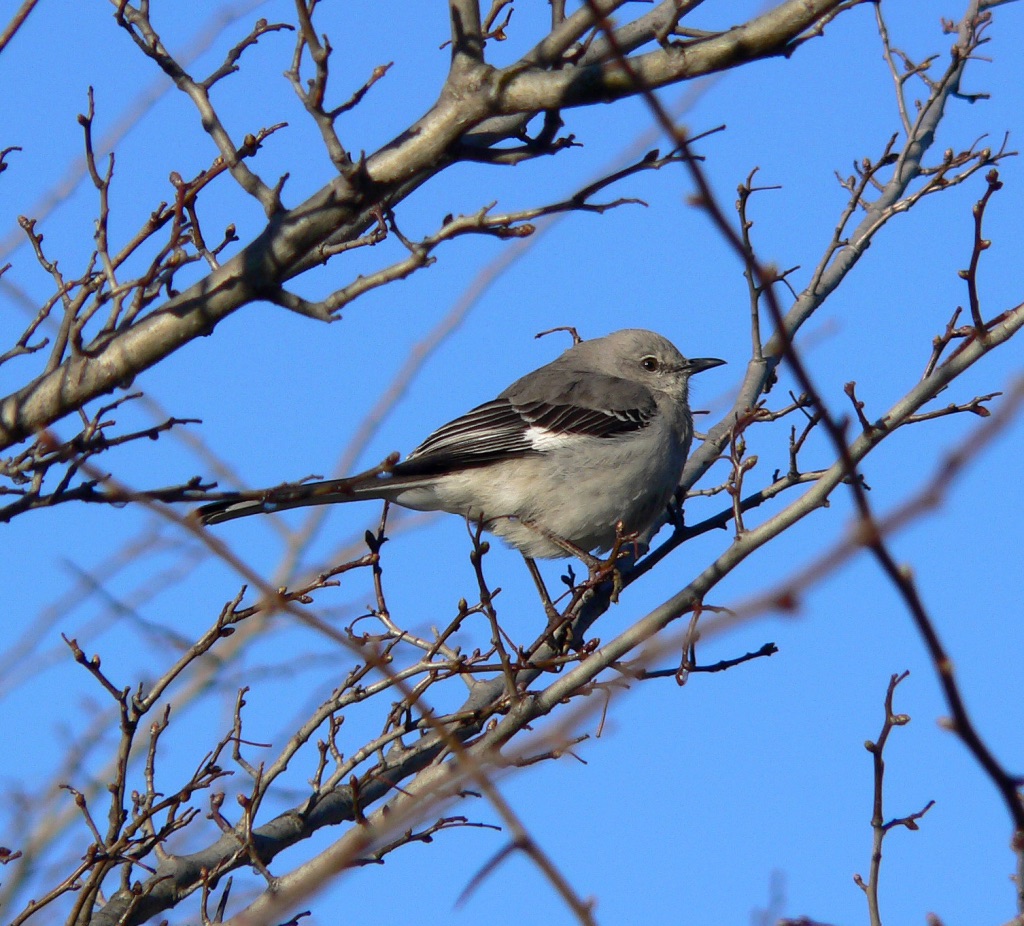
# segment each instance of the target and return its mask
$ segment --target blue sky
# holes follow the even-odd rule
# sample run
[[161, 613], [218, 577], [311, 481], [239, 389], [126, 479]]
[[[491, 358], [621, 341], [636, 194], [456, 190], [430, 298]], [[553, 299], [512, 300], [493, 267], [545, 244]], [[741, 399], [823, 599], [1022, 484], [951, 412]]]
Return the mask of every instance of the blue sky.
[[[906, 815], [936, 800], [917, 833], [896, 829], [886, 842], [881, 905], [886, 922], [1003, 923], [1013, 915], [1009, 821], [994, 790], [958, 741], [937, 723], [947, 713], [925, 651], [894, 591], [865, 554], [808, 591], [795, 614], [763, 616], [701, 645], [701, 661], [730, 658], [774, 640], [781, 652], [720, 674], [637, 684], [613, 699], [604, 731], [568, 756], [502, 779], [503, 793], [582, 895], [596, 897], [599, 922], [748, 923], [776, 885], [784, 899], [776, 913], [845, 925], [866, 922], [865, 902], [851, 875], [867, 872], [871, 848], [871, 763], [863, 741], [877, 737], [888, 676], [910, 669], [895, 702], [913, 721], [893, 733], [887, 755], [886, 816]], [[641, 197], [649, 204], [563, 218], [491, 286], [431, 357], [358, 457], [357, 469], [415, 446], [429, 430], [492, 395], [566, 346], [535, 332], [567, 324], [592, 337], [629, 325], [668, 335], [686, 354], [730, 361], [694, 382], [694, 407], [723, 412], [749, 357], [746, 287], [739, 264], [699, 211], [685, 205], [691, 184], [681, 169], [627, 179], [612, 194]], [[67, 657], [58, 634], [73, 635], [126, 685], [154, 677], [176, 654], [173, 635], [196, 636], [242, 581], [221, 563], [194, 564], [199, 545], [145, 510], [68, 507], [23, 515], [5, 527], [0, 579], [7, 590], [0, 728], [12, 748], [0, 770], [8, 794], [18, 781], [48, 780], [104, 695]], [[439, 250], [435, 266], [359, 299], [328, 327], [263, 304], [244, 309], [135, 383], [173, 415], [203, 419], [192, 430], [252, 487], [332, 471], [349, 438], [404, 361], [509, 242], [462, 239]], [[879, 152], [899, 123], [870, 5], [850, 11], [796, 54], [711, 80], [683, 118], [692, 132], [727, 125], [698, 146], [724, 203], [755, 166], [760, 184], [782, 187], [754, 198], [754, 238], [762, 257], [788, 268], [799, 291], [829, 238], [846, 196], [833, 174]], [[1012, 770], [1024, 769], [1019, 478], [1021, 425], [1017, 420], [973, 462], [936, 509], [892, 539], [898, 557], [911, 567], [955, 665], [970, 712], [998, 758]], [[932, 341], [967, 294], [957, 272], [970, 258], [972, 205], [985, 189], [981, 176], [896, 218], [803, 334], [804, 355], [822, 395], [843, 410], [843, 384], [853, 379], [870, 417], [879, 415], [917, 382]], [[78, 158], [87, 86], [94, 86], [100, 137], [159, 75], [115, 25], [107, 4], [45, 0], [0, 60], [6, 99], [0, 146], [20, 145], [0, 179], [1, 243]], [[458, 909], [454, 900], [505, 839], [489, 830], [463, 829], [406, 848], [338, 884], [313, 908], [316, 922], [368, 923], [411, 904], [433, 923], [574, 922], [541, 874], [522, 856], [505, 863]], [[324, 6], [319, 24], [337, 48], [332, 79], [341, 100], [384, 61], [396, 64], [341, 127], [352, 150], [374, 151], [422, 113], [437, 95], [447, 64], [443, 7], [366, 2]], [[635, 101], [564, 114], [582, 147], [512, 168], [459, 167], [416, 192], [397, 214], [405, 235], [425, 236], [449, 213], [524, 208], [573, 194], [652, 127], [647, 107]], [[331, 644], [279, 617], [215, 696], [177, 711], [167, 737], [166, 775], [193, 766], [226, 726], [234, 687], [249, 683], [249, 738], [280, 745], [292, 724], [329, 692], [343, 670]], [[213, 98], [236, 135], [287, 120], [254, 164], [268, 180], [290, 171], [284, 199], [294, 205], [329, 179], [332, 166], [285, 78], [293, 40], [284, 34], [265, 36]], [[112, 235], [125, 239], [169, 192], [168, 173], [193, 176], [215, 156], [187, 99], [166, 93], [117, 146]], [[415, 628], [445, 623], [474, 584], [464, 523], [439, 517], [394, 537], [384, 551], [390, 608]], [[995, 10], [985, 59], [972, 62], [964, 88], [992, 98], [953, 102], [935, 151], [966, 146], [983, 134], [1020, 144], [1024, 8], [1011, 3]], [[907, 428], [862, 467], [877, 511], [887, 512], [928, 480], [946, 452], [968, 440], [982, 420], [963, 414]], [[852, 513], [845, 494], [744, 563], [717, 588], [713, 604], [731, 606], [790, 576], [843, 535]], [[989, 316], [1019, 303], [1024, 171], [1015, 157], [999, 167], [1005, 185], [987, 210], [981, 298]], [[725, 547], [729, 537], [710, 534], [685, 545], [613, 607], [594, 630], [606, 640], [677, 591]], [[143, 489], [210, 473], [209, 462], [172, 437], [111, 452], [101, 464], [124, 483]], [[48, 251], [71, 273], [91, 252], [96, 191], [84, 183], [40, 224]], [[543, 617], [519, 555], [495, 545], [486, 564], [509, 632], [531, 639]], [[959, 18], [960, 3], [887, 4], [892, 39], [915, 57], [948, 52], [939, 17]], [[225, 179], [200, 200], [209, 236], [233, 221], [244, 243], [261, 228], [261, 211]], [[253, 518], [217, 532], [248, 564], [276, 576], [284, 545], [273, 524]], [[334, 510], [304, 555], [304, 566], [322, 564], [378, 519], [374, 505]], [[943, 403], [1005, 389], [1023, 368], [1017, 343], [993, 353], [952, 387]], [[314, 299], [401, 254], [392, 241], [304, 276], [294, 288]], [[755, 488], [787, 464], [785, 422], [749, 431]], [[318, 613], [343, 622], [373, 598], [368, 576], [358, 573], [317, 596]], [[219, 36], [196, 70], [213, 69], [255, 16], [288, 20], [291, 4], [267, 1]], [[153, 4], [167, 47], [187, 47], [204, 24], [177, 4]], [[0, 259], [32, 301], [47, 298], [49, 281], [23, 245]], [[518, 8], [495, 63], [514, 61], [549, 8]], [[696, 25], [721, 28], [755, 6], [706, 4]], [[337, 836], [329, 830], [274, 862], [279, 875]], [[24, 329], [26, 313], [4, 290], [4, 345]], [[156, 540], [107, 578], [101, 565], [143, 535]], [[29, 359], [0, 368], [5, 394], [31, 375]], [[806, 448], [807, 468], [832, 462], [823, 437]], [[718, 512], [720, 498], [691, 501], [689, 521]], [[456, 812], [494, 823], [486, 803], [469, 800]], [[768, 401], [778, 408], [794, 383], [786, 371]], [[141, 407], [124, 409], [124, 427], [152, 420]], [[240, 775], [224, 785], [231, 803], [246, 786]], [[16, 824], [4, 803], [0, 845]], [[353, 738], [377, 721], [353, 717]], [[580, 732], [595, 733], [599, 714], [584, 717]], [[27, 628], [39, 627], [27, 653], [19, 649]], [[664, 90], [668, 103], [693, 89]]]

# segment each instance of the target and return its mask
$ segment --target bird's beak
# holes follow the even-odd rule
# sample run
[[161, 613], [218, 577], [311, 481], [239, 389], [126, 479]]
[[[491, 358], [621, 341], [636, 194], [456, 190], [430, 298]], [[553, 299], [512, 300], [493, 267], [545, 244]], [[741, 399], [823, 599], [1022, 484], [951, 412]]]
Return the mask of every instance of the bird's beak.
[[727, 362], [717, 358], [693, 358], [686, 361], [686, 371], [690, 376], [724, 364]]

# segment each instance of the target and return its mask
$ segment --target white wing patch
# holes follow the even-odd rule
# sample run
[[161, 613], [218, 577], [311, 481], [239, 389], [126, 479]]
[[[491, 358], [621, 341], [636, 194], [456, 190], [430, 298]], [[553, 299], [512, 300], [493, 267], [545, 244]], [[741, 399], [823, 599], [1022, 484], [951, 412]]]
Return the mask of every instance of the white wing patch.
[[550, 451], [578, 441], [580, 435], [569, 432], [558, 432], [536, 425], [531, 425], [526, 431], [525, 436], [532, 450], [539, 451]]

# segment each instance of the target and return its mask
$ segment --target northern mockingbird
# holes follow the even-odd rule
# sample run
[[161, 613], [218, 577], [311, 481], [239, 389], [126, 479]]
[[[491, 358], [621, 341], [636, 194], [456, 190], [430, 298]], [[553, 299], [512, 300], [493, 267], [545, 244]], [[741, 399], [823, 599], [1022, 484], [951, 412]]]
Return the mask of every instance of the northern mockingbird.
[[202, 506], [198, 514], [205, 525], [295, 507], [381, 498], [415, 510], [443, 510], [477, 521], [531, 558], [554, 558], [610, 550], [624, 535], [642, 535], [657, 524], [678, 485], [694, 432], [687, 396], [690, 376], [725, 362], [715, 358], [685, 359], [666, 338], [645, 329], [628, 329], [576, 344], [552, 362], [517, 380], [497, 397], [437, 429], [402, 462], [362, 476], [276, 488]]

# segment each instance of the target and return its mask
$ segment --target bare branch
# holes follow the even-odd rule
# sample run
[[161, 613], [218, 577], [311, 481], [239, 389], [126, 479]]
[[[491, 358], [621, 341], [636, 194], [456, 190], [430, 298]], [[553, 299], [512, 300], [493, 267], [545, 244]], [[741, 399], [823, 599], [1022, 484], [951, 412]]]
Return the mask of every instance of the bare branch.
[[[214, 141], [232, 176], [243, 189], [261, 203], [268, 217], [276, 215], [282, 208], [278, 192], [270, 187], [247, 167], [237, 153], [238, 147], [231, 139], [215, 110], [209, 96], [209, 84], [205, 81], [196, 81], [167, 50], [151, 23], [148, 14], [148, 2], [142, 1], [137, 9], [124, 0], [110, 0], [117, 9], [116, 19], [136, 43], [137, 47], [161, 67], [179, 89], [190, 97], [199, 112], [203, 127]], [[269, 26], [263, 21], [262, 31], [259, 22], [249, 37], [232, 50], [225, 65], [226, 70], [216, 72], [207, 80], [214, 82], [232, 71], [238, 56], [262, 34], [284, 28], [278, 25]]]
[[[23, 0], [21, 7], [16, 11], [10, 21], [0, 34], [0, 54], [2, 54], [8, 44], [27, 19], [37, 4], [39, 0]], [[2, 158], [0, 158], [0, 163], [2, 163]]]
[[874, 786], [873, 812], [871, 822], [873, 833], [873, 847], [869, 877], [866, 883], [859, 874], [853, 876], [856, 884], [866, 893], [871, 926], [882, 926], [878, 895], [878, 890], [884, 838], [893, 827], [902, 826], [915, 831], [918, 827], [917, 823], [936, 802], [930, 800], [922, 810], [905, 817], [898, 818], [885, 822], [883, 814], [883, 790], [885, 765], [883, 755], [888, 738], [894, 727], [907, 725], [911, 718], [905, 714], [894, 714], [893, 700], [896, 687], [909, 676], [909, 672], [891, 675], [885, 699], [885, 717], [880, 735], [876, 741], [866, 741], [865, 748], [872, 754]]

